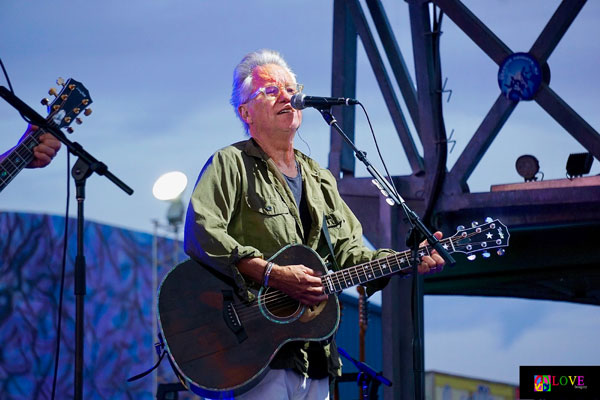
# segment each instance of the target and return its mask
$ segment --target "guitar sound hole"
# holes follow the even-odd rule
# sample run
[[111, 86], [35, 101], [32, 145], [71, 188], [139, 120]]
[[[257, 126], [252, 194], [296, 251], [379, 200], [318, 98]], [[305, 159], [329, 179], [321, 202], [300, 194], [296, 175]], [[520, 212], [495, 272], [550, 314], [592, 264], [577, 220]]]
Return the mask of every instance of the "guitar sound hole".
[[270, 315], [280, 321], [284, 321], [297, 318], [302, 310], [301, 305], [299, 302], [280, 292], [275, 290], [267, 290], [264, 294], [263, 301], [263, 305]]

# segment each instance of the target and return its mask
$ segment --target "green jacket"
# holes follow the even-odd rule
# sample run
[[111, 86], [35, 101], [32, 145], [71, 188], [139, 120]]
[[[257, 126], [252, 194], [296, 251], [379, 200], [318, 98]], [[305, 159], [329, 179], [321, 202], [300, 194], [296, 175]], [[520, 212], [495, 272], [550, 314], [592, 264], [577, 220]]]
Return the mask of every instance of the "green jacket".
[[[371, 250], [363, 245], [361, 224], [340, 196], [333, 175], [301, 152], [295, 151], [297, 161], [302, 173], [303, 185], [303, 194], [306, 198], [310, 215], [313, 221], [309, 232], [304, 233], [297, 205], [285, 179], [274, 163], [252, 138], [232, 145], [218, 151], [209, 159], [200, 174], [189, 205], [185, 225], [184, 247], [187, 254], [194, 259], [209, 265], [234, 279], [238, 295], [249, 301], [255, 298], [248, 289], [257, 284], [244, 278], [236, 267], [237, 262], [243, 257], [259, 257], [268, 259], [286, 245], [303, 243], [316, 251], [326, 262], [330, 261], [330, 252], [322, 233], [322, 222], [325, 215], [337, 263], [343, 268], [351, 266], [390, 254], [391, 250]], [[335, 346], [317, 344], [299, 343], [284, 345], [270, 366], [277, 368], [292, 368], [305, 375], [317, 378], [322, 376], [339, 374], [340, 366]], [[308, 361], [321, 359], [321, 355], [328, 361], [327, 372]], [[381, 288], [388, 281], [376, 282], [374, 288]]]

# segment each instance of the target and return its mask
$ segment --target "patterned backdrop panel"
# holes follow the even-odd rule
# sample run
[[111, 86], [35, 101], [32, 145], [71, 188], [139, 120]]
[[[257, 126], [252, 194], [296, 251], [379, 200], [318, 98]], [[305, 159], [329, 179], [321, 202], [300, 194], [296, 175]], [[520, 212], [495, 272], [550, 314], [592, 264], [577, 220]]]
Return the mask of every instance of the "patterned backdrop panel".
[[[155, 340], [155, 301], [156, 285], [172, 265], [174, 259], [184, 259], [180, 243], [165, 238], [91, 222], [85, 224], [84, 246], [86, 261], [86, 284], [84, 328], [84, 399], [153, 399], [157, 382], [172, 382], [176, 380], [165, 362], [158, 377], [151, 375], [131, 383], [126, 382], [127, 378], [151, 367], [155, 358], [154, 344]], [[0, 399], [49, 399], [52, 387], [61, 283], [65, 221], [63, 217], [33, 214], [0, 212], [0, 344]], [[62, 327], [56, 399], [73, 399], [75, 346], [75, 323], [74, 264], [76, 252], [76, 221], [69, 218], [63, 301]], [[154, 238], [156, 247], [156, 256], [152, 256]], [[153, 275], [153, 265], [158, 265], [157, 274]]]

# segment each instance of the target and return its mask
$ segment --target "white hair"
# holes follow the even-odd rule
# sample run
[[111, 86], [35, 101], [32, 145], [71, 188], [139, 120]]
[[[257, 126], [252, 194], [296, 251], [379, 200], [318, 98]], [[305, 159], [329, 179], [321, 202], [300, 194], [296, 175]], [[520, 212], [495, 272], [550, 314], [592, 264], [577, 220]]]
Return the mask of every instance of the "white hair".
[[233, 78], [231, 99], [230, 101], [238, 117], [242, 122], [247, 134], [249, 130], [248, 124], [242, 118], [238, 111], [239, 106], [249, 101], [249, 98], [252, 94], [252, 74], [254, 69], [259, 66], [270, 64], [275, 64], [285, 69], [295, 80], [296, 76], [281, 55], [281, 54], [273, 50], [265, 49], [261, 49], [247, 54], [234, 69]]

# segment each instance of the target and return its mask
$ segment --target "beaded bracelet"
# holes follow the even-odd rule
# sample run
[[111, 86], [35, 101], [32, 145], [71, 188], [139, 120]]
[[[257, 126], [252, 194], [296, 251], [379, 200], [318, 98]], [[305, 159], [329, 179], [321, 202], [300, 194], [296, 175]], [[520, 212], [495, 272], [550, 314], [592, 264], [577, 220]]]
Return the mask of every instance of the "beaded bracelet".
[[263, 285], [264, 287], [268, 287], [268, 284], [271, 271], [274, 264], [273, 262], [269, 261], [266, 266], [263, 277]]

